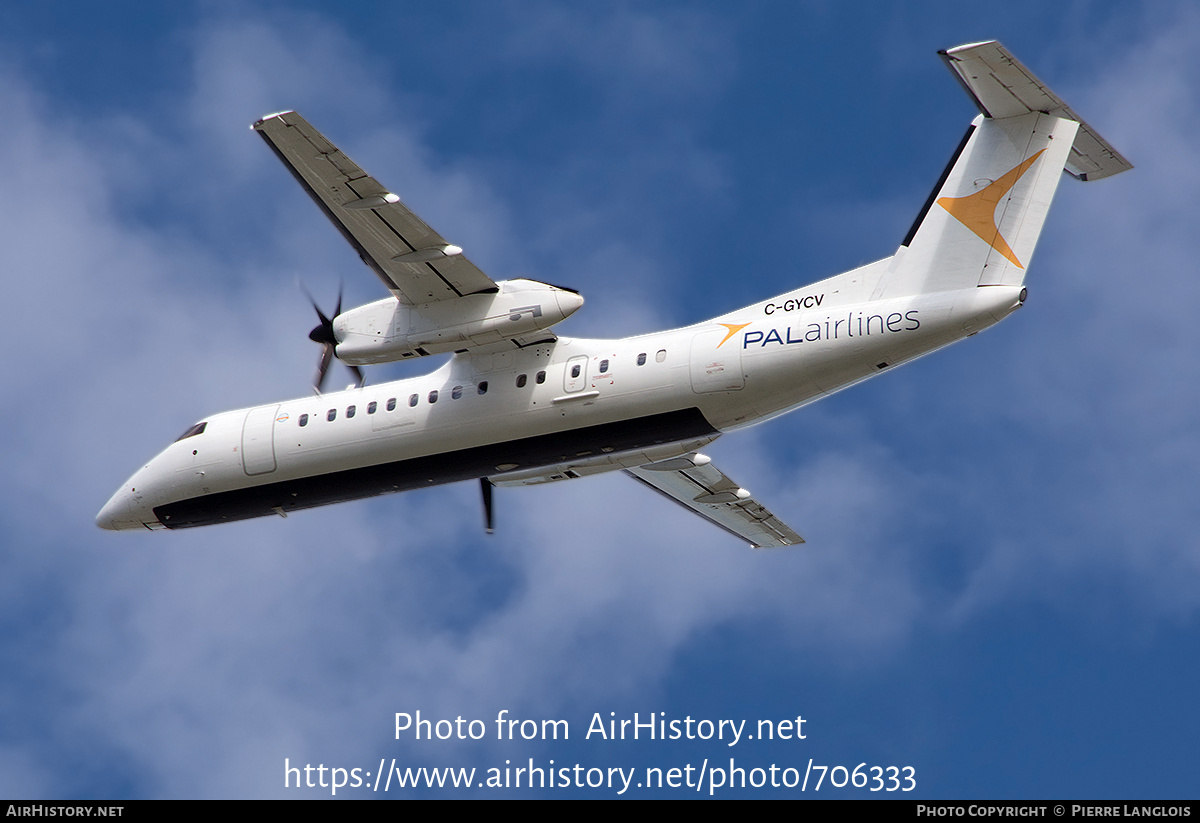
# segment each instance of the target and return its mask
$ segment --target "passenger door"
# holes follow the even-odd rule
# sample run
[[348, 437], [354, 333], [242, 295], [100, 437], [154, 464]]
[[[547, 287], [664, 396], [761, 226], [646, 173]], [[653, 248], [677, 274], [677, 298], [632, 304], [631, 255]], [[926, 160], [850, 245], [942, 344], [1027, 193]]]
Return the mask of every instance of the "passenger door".
[[241, 450], [244, 470], [247, 475], [252, 476], [273, 472], [277, 467], [273, 445], [273, 434], [277, 413], [280, 406], [277, 404], [253, 409], [248, 412], [244, 421]]

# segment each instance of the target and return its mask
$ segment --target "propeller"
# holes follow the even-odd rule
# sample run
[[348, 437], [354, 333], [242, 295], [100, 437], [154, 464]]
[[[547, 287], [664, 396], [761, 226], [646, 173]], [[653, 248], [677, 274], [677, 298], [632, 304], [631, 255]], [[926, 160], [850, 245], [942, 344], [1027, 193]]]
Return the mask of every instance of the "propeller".
[[[342, 298], [342, 286], [339, 286], [338, 300], [332, 317], [327, 317], [307, 289], [301, 285], [319, 319], [319, 324], [309, 332], [309, 339], [321, 345], [322, 349], [314, 379], [314, 388], [317, 394], [321, 392], [327, 376], [329, 366], [334, 356], [337, 342], [333, 327], [333, 320], [341, 314]], [[345, 364], [353, 372], [357, 386], [363, 386], [365, 376], [357, 366]]]
[[489, 478], [483, 476], [480, 481], [484, 507], [486, 533], [490, 535], [494, 533], [493, 485]]

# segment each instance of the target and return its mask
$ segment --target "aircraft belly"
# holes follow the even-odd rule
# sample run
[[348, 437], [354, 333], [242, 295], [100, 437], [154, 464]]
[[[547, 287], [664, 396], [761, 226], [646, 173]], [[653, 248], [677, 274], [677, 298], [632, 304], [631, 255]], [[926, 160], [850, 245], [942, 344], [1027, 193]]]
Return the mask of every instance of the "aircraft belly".
[[513, 471], [553, 465], [596, 454], [652, 448], [667, 443], [715, 436], [718, 432], [695, 407], [484, 444], [318, 474], [275, 481], [194, 497], [155, 507], [154, 512], [162, 524], [171, 529], [228, 522], [481, 477], [501, 471]]

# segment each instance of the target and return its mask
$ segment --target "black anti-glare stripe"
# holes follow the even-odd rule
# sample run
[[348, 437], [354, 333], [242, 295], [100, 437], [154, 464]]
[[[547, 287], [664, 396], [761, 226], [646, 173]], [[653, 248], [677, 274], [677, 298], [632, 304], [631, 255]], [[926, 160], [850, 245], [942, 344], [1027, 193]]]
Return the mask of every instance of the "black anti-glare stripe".
[[183, 500], [154, 508], [154, 514], [165, 527], [175, 529], [235, 521], [408, 490], [498, 474], [497, 465], [516, 464], [510, 471], [533, 469], [605, 453], [639, 450], [668, 443], [712, 436], [718, 433], [696, 407], [681, 410], [379, 465], [278, 482]]
[[975, 129], [975, 125], [971, 123], [949, 162], [945, 167], [937, 182], [934, 186], [920, 212], [900, 245], [906, 247], [911, 243], [940, 191], [965, 148]]
[[357, 252], [361, 260], [377, 274], [390, 288], [399, 290], [400, 286], [393, 281], [374, 258], [358, 240], [344, 223], [339, 219], [325, 202], [269, 136], [264, 131], [258, 130], [259, 134], [296, 180]]

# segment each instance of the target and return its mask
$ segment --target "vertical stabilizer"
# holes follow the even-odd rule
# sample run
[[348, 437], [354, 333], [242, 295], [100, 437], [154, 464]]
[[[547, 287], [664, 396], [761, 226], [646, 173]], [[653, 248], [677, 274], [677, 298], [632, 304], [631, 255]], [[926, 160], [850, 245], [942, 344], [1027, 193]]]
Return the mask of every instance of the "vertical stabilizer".
[[977, 117], [872, 296], [886, 298], [991, 285], [1021, 286], [1064, 168], [1080, 180], [1097, 179], [1132, 167], [996, 41], [952, 48], [941, 54], [983, 113]]

